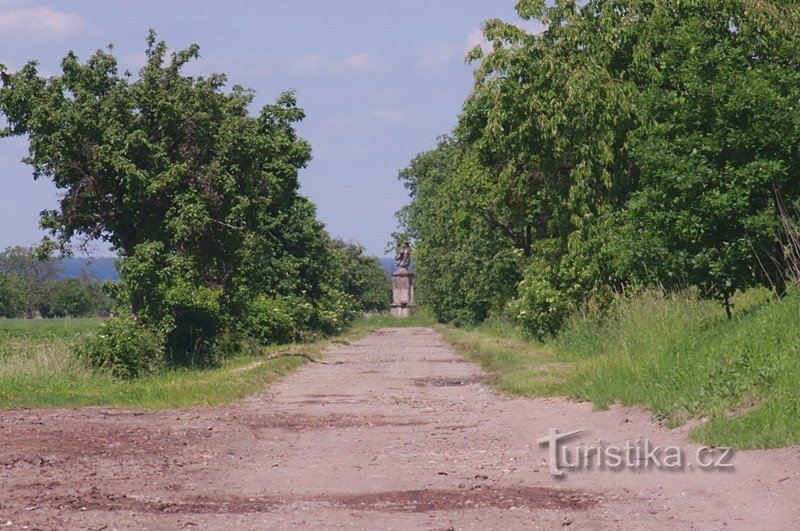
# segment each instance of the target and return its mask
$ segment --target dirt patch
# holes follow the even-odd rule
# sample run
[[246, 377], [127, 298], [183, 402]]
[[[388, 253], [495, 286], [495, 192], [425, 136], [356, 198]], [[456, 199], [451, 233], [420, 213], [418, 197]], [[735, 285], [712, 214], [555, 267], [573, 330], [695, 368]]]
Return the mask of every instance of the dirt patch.
[[307, 415], [295, 413], [276, 413], [271, 415], [266, 415], [256, 420], [250, 418], [246, 423], [253, 430], [276, 429], [297, 432], [332, 429], [353, 428], [368, 428], [390, 426], [413, 426], [425, 424], [423, 420], [411, 418], [401, 419], [379, 415], [348, 415], [344, 414], [326, 415]]
[[74, 423], [64, 423], [59, 426], [44, 424], [24, 429], [11, 429], [0, 432], [0, 439], [4, 447], [0, 459], [0, 467], [13, 465], [21, 462], [44, 467], [62, 455], [74, 458], [139, 454], [146, 454], [156, 451], [162, 451], [166, 448], [179, 446], [189, 441], [208, 436], [206, 430], [187, 430], [177, 433], [173, 430], [163, 426], [130, 425], [123, 422], [104, 423], [100, 422], [80, 423], [79, 427]]
[[459, 387], [480, 384], [490, 383], [494, 378], [492, 375], [474, 375], [476, 376], [458, 377], [432, 377], [418, 378], [414, 379], [414, 385], [418, 387]]
[[371, 493], [367, 494], [335, 497], [330, 501], [351, 509], [378, 510], [390, 512], [422, 512], [479, 509], [491, 507], [503, 509], [522, 508], [531, 510], [550, 509], [584, 510], [597, 504], [597, 498], [593, 495], [566, 490], [530, 487], [503, 487], [497, 488], [480, 486], [469, 489], [439, 490], [415, 490]]
[[434, 511], [475, 510], [486, 508], [541, 510], [553, 509], [584, 510], [594, 506], [598, 501], [595, 495], [568, 490], [527, 487], [507, 487], [495, 488], [478, 486], [468, 489], [435, 489], [346, 494], [326, 496], [274, 496], [240, 497], [230, 496], [216, 497], [200, 496], [171, 500], [138, 498], [125, 495], [106, 494], [95, 488], [76, 495], [44, 497], [35, 500], [36, 508], [46, 505], [59, 510], [69, 509], [81, 511], [127, 511], [172, 514], [243, 514], [273, 511], [283, 505], [302, 503], [316, 503], [354, 510], [425, 513]]

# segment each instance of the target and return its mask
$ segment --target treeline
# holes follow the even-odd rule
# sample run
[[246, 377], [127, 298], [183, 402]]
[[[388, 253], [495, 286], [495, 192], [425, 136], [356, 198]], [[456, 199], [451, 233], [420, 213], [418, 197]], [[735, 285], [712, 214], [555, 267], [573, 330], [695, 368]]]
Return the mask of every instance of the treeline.
[[0, 317], [10, 318], [107, 316], [110, 311], [110, 299], [97, 279], [84, 272], [80, 278], [61, 278], [63, 268], [57, 259], [47, 253], [43, 256], [33, 248], [13, 247], [0, 252]]
[[311, 159], [311, 146], [296, 133], [295, 124], [306, 116], [290, 91], [252, 115], [253, 91], [235, 85], [228, 90], [222, 73], [199, 78], [181, 74], [184, 66], [199, 56], [198, 46], [170, 53], [151, 31], [147, 41], [146, 63], [136, 76], [120, 70], [111, 50], [97, 52], [83, 63], [71, 52], [61, 61], [62, 74], [42, 77], [33, 61], [12, 74], [1, 68], [0, 108], [8, 125], [1, 134], [29, 138], [29, 158], [36, 178], [49, 177], [60, 191], [59, 208], [43, 213], [41, 222], [60, 247], [101, 238], [120, 256], [118, 281], [110, 292], [116, 317], [105, 324], [102, 331], [79, 348], [79, 354], [127, 378], [162, 366], [210, 364], [249, 345], [302, 339], [341, 330], [360, 312], [388, 305], [388, 284], [377, 259], [365, 257], [360, 247], [333, 241], [316, 217], [314, 204], [299, 194], [298, 173]]
[[523, 0], [516, 5], [519, 15], [542, 22], [545, 30], [535, 35], [496, 19], [483, 26], [492, 51], [475, 48], [468, 58], [478, 63], [475, 85], [452, 132], [434, 150], [420, 154], [400, 176], [413, 200], [399, 215], [403, 229], [416, 239], [416, 267], [421, 297], [441, 321], [477, 322], [492, 314], [509, 316], [532, 333], [543, 337], [560, 329], [570, 313], [588, 306], [602, 309], [620, 294], [651, 285], [669, 291], [693, 287], [702, 296], [718, 300], [730, 315], [734, 293], [757, 285], [769, 286], [781, 297], [786, 291], [785, 279], [795, 274], [799, 249], [796, 226], [800, 194], [800, 30], [796, 3], [753, 0], [594, 0], [590, 2]]

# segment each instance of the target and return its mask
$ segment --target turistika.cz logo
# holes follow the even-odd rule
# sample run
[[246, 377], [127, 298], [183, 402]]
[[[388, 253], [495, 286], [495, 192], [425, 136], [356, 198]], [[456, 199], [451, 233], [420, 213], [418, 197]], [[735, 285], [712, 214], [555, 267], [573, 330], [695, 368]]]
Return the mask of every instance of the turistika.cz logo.
[[551, 428], [547, 436], [536, 440], [539, 445], [548, 446], [548, 461], [550, 473], [557, 477], [563, 477], [566, 470], [572, 471], [585, 470], [679, 470], [686, 471], [694, 469], [707, 470], [732, 470], [733, 466], [731, 462], [734, 452], [729, 448], [713, 448], [704, 446], [697, 448], [692, 460], [683, 449], [677, 446], [660, 446], [652, 444], [649, 440], [641, 438], [627, 441], [623, 446], [606, 444], [600, 438], [594, 446], [581, 444], [570, 448], [567, 443], [581, 435], [588, 434], [589, 428], [560, 433], [555, 428]]

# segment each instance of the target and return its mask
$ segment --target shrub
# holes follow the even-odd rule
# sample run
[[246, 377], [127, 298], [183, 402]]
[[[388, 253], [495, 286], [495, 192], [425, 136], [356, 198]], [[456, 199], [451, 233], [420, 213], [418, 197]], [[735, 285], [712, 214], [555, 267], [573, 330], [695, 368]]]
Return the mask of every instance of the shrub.
[[60, 317], [68, 316], [72, 317], [76, 317], [88, 315], [93, 310], [93, 302], [90, 291], [82, 285], [80, 281], [74, 278], [70, 278], [58, 282], [53, 290], [51, 311], [53, 316]]
[[164, 364], [164, 349], [165, 339], [160, 333], [136, 323], [132, 317], [115, 317], [102, 324], [99, 332], [85, 339], [76, 346], [77, 356], [86, 360], [94, 367], [108, 369], [116, 378], [131, 379], [156, 369]]
[[7, 317], [11, 318], [23, 315], [25, 309], [24, 294], [15, 278], [0, 270], [0, 317]]
[[520, 282], [518, 289], [518, 296], [508, 303], [507, 308], [511, 318], [527, 332], [540, 339], [553, 334], [558, 331], [569, 313], [570, 305], [565, 295], [544, 278], [536, 274], [529, 268], [528, 274], [524, 280]]
[[360, 306], [358, 300], [352, 295], [334, 289], [326, 288], [315, 309], [314, 316], [314, 328], [325, 334], [333, 334], [341, 332], [348, 325], [353, 321], [360, 311]]
[[295, 339], [297, 325], [296, 320], [297, 314], [300, 309], [296, 301], [286, 298], [279, 297], [271, 298], [264, 296], [260, 296], [253, 301], [248, 314], [247, 335], [264, 344], [271, 344], [288, 343]]

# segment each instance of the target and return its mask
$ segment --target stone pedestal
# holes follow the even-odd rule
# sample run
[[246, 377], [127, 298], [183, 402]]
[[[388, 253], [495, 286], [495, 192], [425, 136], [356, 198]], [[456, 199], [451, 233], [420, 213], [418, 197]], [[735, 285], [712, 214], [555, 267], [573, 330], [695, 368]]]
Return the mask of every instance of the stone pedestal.
[[413, 273], [404, 267], [400, 267], [394, 273], [392, 277], [392, 293], [393, 295], [391, 307], [391, 315], [398, 317], [410, 317], [414, 312], [414, 288], [413, 281], [414, 277]]

